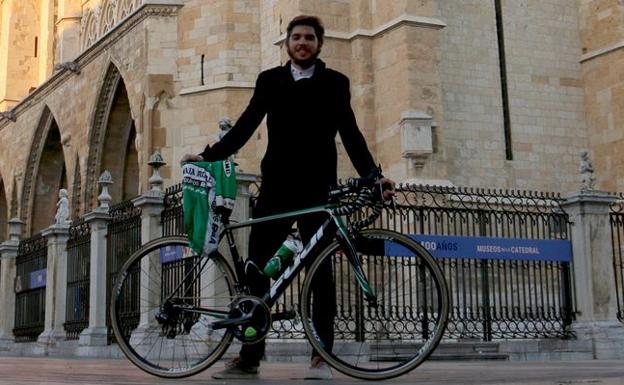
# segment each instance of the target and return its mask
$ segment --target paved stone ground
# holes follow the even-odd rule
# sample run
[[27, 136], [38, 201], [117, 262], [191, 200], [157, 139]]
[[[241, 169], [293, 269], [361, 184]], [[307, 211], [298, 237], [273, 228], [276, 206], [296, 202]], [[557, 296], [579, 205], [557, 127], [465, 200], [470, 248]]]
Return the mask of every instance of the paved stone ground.
[[[511, 362], [507, 361], [441, 362], [432, 361], [425, 364], [405, 376], [382, 382], [391, 384], [448, 385], [492, 385], [496, 384], [517, 385], [624, 385], [624, 361], [609, 361]], [[222, 368], [220, 364], [194, 377], [176, 380], [168, 380], [154, 377], [144, 373], [125, 360], [109, 359], [75, 359], [15, 357], [0, 357], [0, 385], [25, 385], [44, 384], [48, 385], [69, 384], [95, 385], [108, 384], [120, 385], [125, 384], [139, 385], [166, 384], [188, 385], [203, 384], [250, 384], [250, 381], [217, 381], [210, 378], [211, 373]], [[335, 374], [334, 381], [305, 381], [300, 378], [306, 365], [293, 363], [266, 363], [262, 365], [261, 380], [252, 382], [256, 384], [306, 384], [362, 384], [366, 382]]]

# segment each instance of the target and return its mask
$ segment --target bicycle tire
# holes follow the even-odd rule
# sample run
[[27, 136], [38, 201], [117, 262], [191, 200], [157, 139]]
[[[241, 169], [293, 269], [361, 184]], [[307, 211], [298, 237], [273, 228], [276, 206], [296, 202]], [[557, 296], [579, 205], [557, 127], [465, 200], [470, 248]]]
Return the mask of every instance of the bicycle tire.
[[[407, 236], [392, 231], [379, 229], [361, 230], [355, 245], [364, 271], [377, 298], [378, 308], [369, 305], [337, 240], [321, 252], [308, 271], [301, 293], [301, 317], [306, 335], [313, 347], [330, 366], [349, 376], [367, 380], [383, 380], [399, 376], [412, 370], [424, 362], [438, 345], [444, 333], [448, 319], [450, 298], [443, 273], [432, 256], [419, 244]], [[336, 315], [333, 320], [334, 342], [322, 334], [323, 325], [313, 319], [314, 303], [313, 284], [319, 268], [330, 257], [332, 262], [333, 285], [336, 289]], [[318, 307], [328, 309], [327, 299], [319, 295]], [[327, 286], [328, 277], [320, 277], [318, 281]]]
[[[113, 288], [110, 309], [112, 329], [121, 350], [130, 361], [145, 372], [164, 378], [181, 378], [196, 374], [212, 365], [223, 355], [232, 341], [233, 333], [227, 329], [212, 330], [210, 315], [183, 311], [166, 313], [168, 320], [175, 320], [165, 326], [156, 319], [157, 315], [162, 316], [164, 306], [175, 302], [193, 306], [217, 308], [225, 312], [236, 294], [234, 273], [224, 258], [217, 251], [209, 256], [192, 252], [185, 237], [172, 236], [156, 239], [146, 244], [129, 257], [120, 270]], [[198, 274], [199, 266], [204, 263], [204, 267]], [[165, 301], [173, 293], [169, 301]]]

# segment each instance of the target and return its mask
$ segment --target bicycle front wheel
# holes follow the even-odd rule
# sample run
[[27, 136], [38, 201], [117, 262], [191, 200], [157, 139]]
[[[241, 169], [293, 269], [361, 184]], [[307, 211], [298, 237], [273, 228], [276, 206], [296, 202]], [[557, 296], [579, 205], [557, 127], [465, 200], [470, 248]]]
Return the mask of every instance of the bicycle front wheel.
[[[407, 236], [391, 231], [379, 229], [361, 230], [354, 242], [364, 273], [377, 300], [377, 304], [371, 303], [366, 299], [353, 269], [340, 245], [336, 241], [324, 250], [308, 271], [301, 295], [301, 315], [305, 332], [313, 347], [328, 364], [346, 375], [367, 380], [382, 380], [402, 375], [415, 368], [426, 360], [441, 340], [448, 320], [449, 296], [443, 273], [432, 256], [419, 244]], [[327, 286], [331, 286], [336, 294], [327, 295]]]
[[223, 355], [232, 339], [232, 332], [225, 329], [213, 329], [213, 323], [225, 318], [229, 310], [229, 305], [235, 296], [235, 279], [231, 269], [220, 254], [198, 255], [190, 249], [186, 237], [164, 237], [150, 242], [132, 255], [122, 267], [113, 288], [110, 308], [112, 329], [117, 343], [127, 358], [141, 369], [153, 375], [168, 378], [179, 378], [193, 375], [209, 367]]

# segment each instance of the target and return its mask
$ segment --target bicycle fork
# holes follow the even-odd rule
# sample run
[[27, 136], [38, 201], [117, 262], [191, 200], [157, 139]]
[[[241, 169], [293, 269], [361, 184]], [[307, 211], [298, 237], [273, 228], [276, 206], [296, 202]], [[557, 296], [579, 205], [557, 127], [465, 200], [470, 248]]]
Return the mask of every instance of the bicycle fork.
[[348, 261], [352, 268], [356, 279], [360, 287], [369, 306], [376, 309], [378, 305], [377, 297], [373, 290], [367, 277], [363, 269], [362, 264], [358, 256], [357, 251], [352, 241], [354, 237], [349, 235], [348, 230], [340, 217], [333, 217], [338, 226], [337, 235], [337, 239], [343, 250], [346, 253]]

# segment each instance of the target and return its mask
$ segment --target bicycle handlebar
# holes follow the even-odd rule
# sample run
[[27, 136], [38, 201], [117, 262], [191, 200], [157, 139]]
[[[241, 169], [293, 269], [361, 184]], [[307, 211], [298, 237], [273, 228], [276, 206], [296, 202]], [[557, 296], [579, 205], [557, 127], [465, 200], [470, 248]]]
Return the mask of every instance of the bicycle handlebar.
[[357, 194], [355, 201], [343, 204], [333, 210], [334, 215], [349, 215], [355, 212], [365, 206], [372, 206], [372, 213], [366, 218], [352, 223], [352, 226], [359, 229], [371, 225], [381, 214], [383, 206], [383, 187], [376, 179], [368, 177], [362, 178], [349, 178], [345, 184], [329, 192], [330, 201], [336, 201], [349, 194]]

